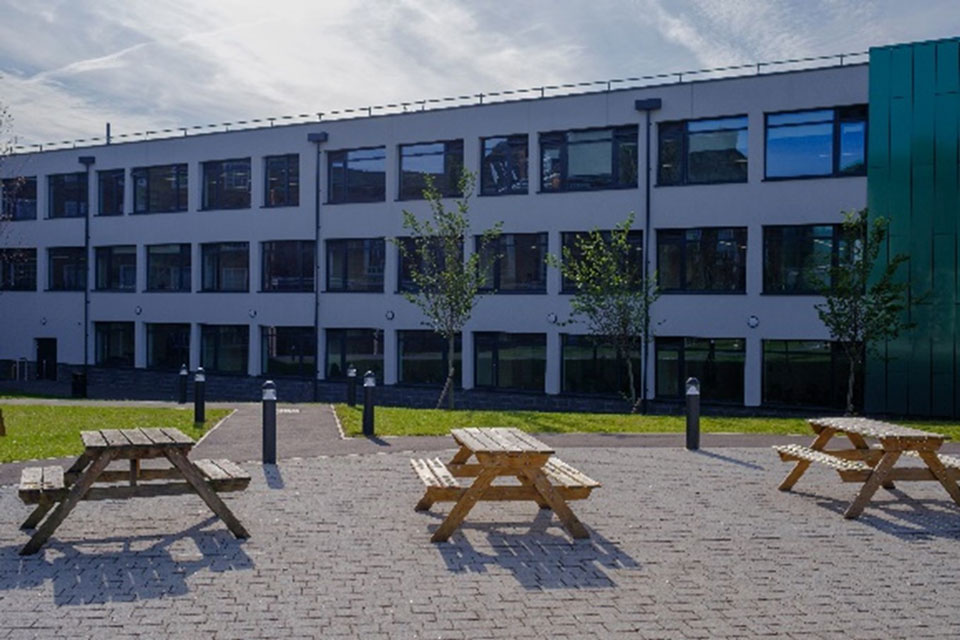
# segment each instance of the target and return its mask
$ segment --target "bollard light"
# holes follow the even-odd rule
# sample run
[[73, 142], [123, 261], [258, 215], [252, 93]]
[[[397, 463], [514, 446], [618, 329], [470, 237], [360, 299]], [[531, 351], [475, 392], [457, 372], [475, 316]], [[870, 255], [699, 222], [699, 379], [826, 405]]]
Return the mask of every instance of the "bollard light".
[[187, 400], [187, 390], [189, 373], [186, 364], [183, 364], [180, 369], [179, 374], [178, 404], [185, 404]]
[[356, 402], [356, 387], [357, 379], [356, 381], [357, 371], [356, 369], [352, 364], [348, 366], [346, 374], [347, 376], [347, 404], [351, 407], [355, 406]]
[[689, 450], [695, 450], [699, 449], [700, 430], [699, 420], [700, 416], [700, 384], [697, 378], [689, 377], [685, 384], [686, 406], [686, 448]]
[[375, 374], [371, 371], [367, 371], [363, 377], [363, 385], [366, 389], [366, 387], [376, 387], [376, 379]]
[[276, 384], [271, 380], [267, 380], [262, 387], [262, 460], [264, 464], [276, 464], [277, 399]]
[[194, 420], [196, 424], [201, 424], [205, 422], [205, 374], [203, 367], [199, 367], [194, 378], [195, 387], [194, 394]]
[[376, 382], [375, 374], [371, 371], [367, 371], [363, 376], [364, 396], [364, 404], [362, 420], [362, 429], [365, 436], [374, 436], [374, 415], [373, 394]]

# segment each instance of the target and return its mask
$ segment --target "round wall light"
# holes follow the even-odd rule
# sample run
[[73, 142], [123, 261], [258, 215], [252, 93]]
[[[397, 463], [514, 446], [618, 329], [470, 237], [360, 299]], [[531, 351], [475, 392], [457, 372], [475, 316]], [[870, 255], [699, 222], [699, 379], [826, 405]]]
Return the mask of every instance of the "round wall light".
[[393, 320], [395, 317], [395, 312], [391, 310], [387, 310], [385, 314], [385, 318], [389, 321]]
[[747, 319], [747, 323], [748, 327], [753, 328], [757, 328], [760, 322], [758, 317], [755, 315], [750, 315]]
[[558, 317], [556, 313], [551, 312], [547, 314], [546, 318], [548, 322], [552, 324], [556, 324], [558, 321]]
[[248, 313], [249, 317], [251, 318], [255, 318], [257, 315], [257, 311], [254, 309], [250, 309]]
[[135, 307], [134, 311], [136, 315], [141, 315], [143, 310], [142, 311], [142, 307], [138, 305], [138, 306]]

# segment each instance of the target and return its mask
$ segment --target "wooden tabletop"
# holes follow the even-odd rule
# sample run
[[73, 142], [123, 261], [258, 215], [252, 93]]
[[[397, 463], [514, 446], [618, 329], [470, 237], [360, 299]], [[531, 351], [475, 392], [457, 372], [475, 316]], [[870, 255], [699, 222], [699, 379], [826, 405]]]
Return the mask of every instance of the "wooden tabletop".
[[946, 436], [900, 425], [861, 417], [825, 417], [807, 420], [816, 429], [830, 428], [844, 432], [854, 433], [864, 436], [885, 439], [889, 438], [919, 440], [934, 440], [944, 441]]
[[80, 434], [86, 449], [91, 450], [138, 448], [192, 448], [195, 443], [191, 438], [174, 428], [139, 428], [135, 429], [107, 429], [95, 431], [84, 431]]
[[556, 451], [542, 442], [518, 429], [505, 427], [475, 428], [463, 428], [450, 430], [452, 437], [461, 445], [476, 453], [519, 453], [552, 454]]

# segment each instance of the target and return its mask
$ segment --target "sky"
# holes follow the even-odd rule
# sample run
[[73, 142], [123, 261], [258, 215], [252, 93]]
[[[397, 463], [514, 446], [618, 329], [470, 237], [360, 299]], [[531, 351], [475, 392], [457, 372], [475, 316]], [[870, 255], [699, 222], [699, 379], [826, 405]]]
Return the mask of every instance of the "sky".
[[635, 76], [818, 55], [865, 51], [871, 46], [960, 35], [960, 10], [957, 0], [511, 0], [487, 1], [387, 0], [0, 0], [0, 101], [13, 115], [12, 133], [21, 145], [102, 135], [107, 121], [115, 134], [262, 117], [305, 113], [550, 84]]

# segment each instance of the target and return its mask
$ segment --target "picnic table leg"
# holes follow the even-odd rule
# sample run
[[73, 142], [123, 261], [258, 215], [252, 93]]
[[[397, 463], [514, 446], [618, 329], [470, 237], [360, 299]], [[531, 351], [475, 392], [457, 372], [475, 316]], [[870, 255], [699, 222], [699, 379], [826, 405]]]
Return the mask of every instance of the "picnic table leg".
[[462, 522], [487, 488], [499, 474], [499, 468], [487, 468], [482, 471], [470, 487], [455, 504], [448, 515], [431, 537], [431, 542], [442, 542], [448, 540], [450, 536]]
[[173, 448], [169, 448], [164, 450], [166, 456], [170, 461], [183, 475], [186, 480], [210, 508], [226, 525], [236, 538], [247, 538], [251, 536], [248, 532], [213, 489], [209, 486], [195, 466], [190, 462], [182, 451]]
[[[778, 487], [782, 491], [789, 491], [810, 466], [812, 462], [805, 460], [798, 460], [794, 468], [788, 474]], [[835, 433], [835, 430], [831, 428], [823, 428], [819, 433], [814, 441], [811, 445], [811, 448], [821, 452], [826, 445]]]
[[71, 487], [65, 499], [57, 505], [49, 516], [40, 526], [25, 546], [20, 550], [20, 555], [30, 555], [36, 553], [48, 539], [86, 493], [99, 476], [106, 468], [115, 455], [111, 450], [105, 450], [95, 458], [93, 462]]
[[540, 496], [532, 481], [522, 474], [518, 474], [516, 477], [522, 486], [534, 489], [534, 499], [540, 509], [550, 509], [550, 505]]
[[[20, 528], [26, 530], [35, 528], [49, 511], [57, 504], [52, 501], [39, 504], [23, 523]], [[65, 473], [64, 483], [68, 488], [72, 483], [73, 475], [69, 474], [79, 475], [86, 466], [90, 463], [91, 459], [86, 453], [82, 453], [78, 458]]]
[[541, 496], [553, 510], [564, 525], [574, 538], [589, 538], [589, 533], [549, 481], [545, 474], [540, 469], [524, 470], [528, 478], [533, 484]]
[[935, 452], [920, 450], [919, 454], [934, 475], [955, 502], [960, 506], [960, 488], [957, 483], [952, 479]]
[[[850, 432], [846, 432], [847, 437], [856, 449], [869, 451], [870, 448], [863, 436], [857, 433]], [[888, 480], [883, 482], [881, 486], [887, 490], [891, 490], [895, 489], [895, 485], [893, 481]], [[874, 466], [870, 463], [873, 458], [866, 457], [862, 460], [869, 465]]]
[[885, 453], [879, 462], [874, 468], [854, 500], [843, 515], [846, 519], [853, 519], [859, 517], [872, 496], [885, 480], [887, 475], [901, 455], [901, 451], [893, 450]]

